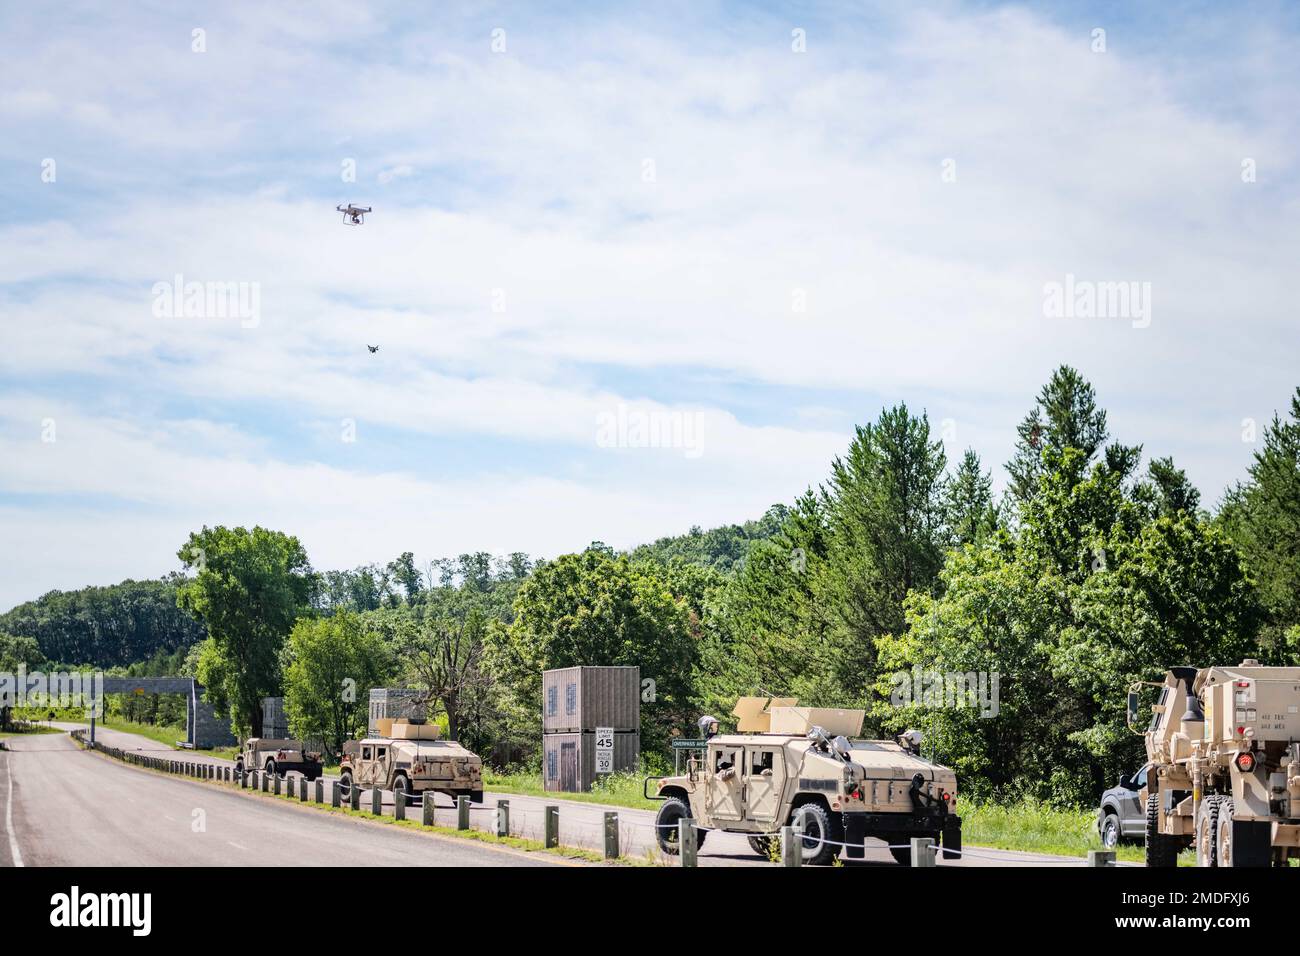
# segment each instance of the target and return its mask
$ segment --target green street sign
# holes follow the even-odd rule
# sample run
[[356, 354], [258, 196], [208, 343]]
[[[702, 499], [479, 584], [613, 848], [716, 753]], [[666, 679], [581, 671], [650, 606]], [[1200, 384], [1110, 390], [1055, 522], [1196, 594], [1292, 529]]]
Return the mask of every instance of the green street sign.
[[704, 739], [680, 738], [676, 738], [671, 741], [671, 749], [704, 749], [708, 742]]

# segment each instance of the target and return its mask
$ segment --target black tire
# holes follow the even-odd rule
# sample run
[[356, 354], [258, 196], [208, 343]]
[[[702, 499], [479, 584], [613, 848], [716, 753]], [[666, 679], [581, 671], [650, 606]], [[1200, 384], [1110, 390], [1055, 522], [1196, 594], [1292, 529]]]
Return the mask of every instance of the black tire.
[[340, 795], [343, 801], [350, 801], [351, 793], [353, 785], [352, 772], [344, 770], [340, 775], [339, 786]]
[[1158, 831], [1159, 815], [1159, 794], [1152, 794], [1148, 796], [1145, 833], [1146, 843], [1146, 865], [1150, 868], [1168, 868], [1175, 867], [1179, 843], [1178, 838], [1162, 834]]
[[1099, 827], [1099, 835], [1103, 849], [1114, 850], [1120, 842], [1121, 830], [1120, 820], [1117, 814], [1107, 810]]
[[1217, 856], [1216, 865], [1222, 867], [1232, 867], [1237, 866], [1233, 849], [1233, 833], [1232, 822], [1235, 806], [1232, 799], [1225, 797], [1219, 802], [1216, 847]]
[[268, 759], [265, 765], [265, 771], [269, 776], [274, 777], [277, 775], [276, 763], [274, 759]]
[[412, 792], [411, 785], [407, 777], [402, 774], [398, 774], [394, 779], [393, 788], [394, 800], [395, 804], [401, 800], [403, 806], [410, 806]]
[[484, 796], [483, 791], [479, 790], [480, 791], [471, 791], [470, 798], [471, 803], [484, 803]]
[[1215, 868], [1218, 864], [1218, 824], [1221, 799], [1217, 796], [1208, 796], [1202, 802], [1200, 818], [1197, 822], [1195, 850], [1197, 867]]
[[233, 773], [233, 780], [238, 781], [244, 777], [244, 770], [242, 761], [236, 763]]
[[[912, 865], [910, 845], [906, 846], [899, 846], [891, 845], [889, 851], [896, 863], [902, 866], [909, 867]], [[900, 837], [889, 837], [888, 842], [893, 845]]]
[[752, 850], [759, 856], [765, 859], [770, 859], [774, 838], [769, 836], [748, 836], [747, 841]]
[[962, 855], [962, 837], [961, 820], [957, 817], [950, 817], [941, 833], [944, 860], [960, 859]]
[[[656, 838], [661, 851], [668, 855], [675, 856], [679, 854], [678, 839], [678, 825], [680, 820], [690, 816], [690, 810], [685, 801], [677, 797], [670, 797], [665, 799], [656, 816]], [[703, 844], [708, 833], [697, 828], [695, 832], [697, 851]]]
[[843, 840], [834, 827], [829, 812], [818, 803], [805, 803], [795, 808], [791, 815], [790, 824], [800, 830], [802, 835], [800, 841], [802, 864], [815, 866], [828, 865], [838, 856], [841, 848], [835, 841]]

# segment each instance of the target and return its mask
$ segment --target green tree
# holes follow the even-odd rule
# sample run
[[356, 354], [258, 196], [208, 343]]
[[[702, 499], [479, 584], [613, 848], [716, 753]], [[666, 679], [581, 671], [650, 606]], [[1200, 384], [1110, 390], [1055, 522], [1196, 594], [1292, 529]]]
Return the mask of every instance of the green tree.
[[671, 583], [659, 568], [594, 548], [579, 554], [567, 555], [539, 566], [520, 588], [515, 599], [513, 622], [490, 629], [489, 647], [493, 670], [508, 683], [519, 702], [521, 712], [541, 713], [541, 674], [544, 669], [584, 665], [640, 666], [642, 678], [655, 681], [655, 700], [642, 702], [643, 748], [649, 748], [666, 737], [667, 730], [689, 720], [691, 695], [690, 680], [696, 649], [688, 601], [673, 595]]
[[998, 528], [998, 515], [993, 496], [991, 473], [983, 472], [979, 457], [973, 449], [967, 449], [955, 473], [946, 488], [944, 505], [948, 539], [952, 545], [959, 546], [978, 543], [988, 538]]
[[1243, 553], [1249, 570], [1257, 582], [1267, 616], [1263, 639], [1269, 660], [1284, 664], [1300, 664], [1300, 387], [1291, 398], [1290, 415], [1284, 420], [1275, 414], [1263, 437], [1263, 447], [1254, 454], [1247, 481], [1233, 488], [1226, 497], [1220, 512], [1225, 528]]
[[317, 619], [301, 618], [294, 626], [285, 645], [283, 681], [286, 714], [292, 734], [299, 737], [324, 739], [334, 753], [341, 752], [344, 741], [352, 739], [367, 726], [369, 690], [388, 681], [393, 669], [390, 651], [375, 631], [364, 626], [362, 618], [353, 612], [341, 611], [331, 616]]
[[178, 604], [206, 625], [211, 639], [198, 661], [199, 679], [212, 693], [209, 700], [229, 712], [235, 732], [262, 735], [262, 697], [277, 694], [280, 686], [279, 654], [283, 643], [300, 613], [307, 609], [315, 583], [306, 554], [297, 538], [259, 527], [252, 528], [205, 527], [192, 535], [177, 555], [194, 573], [177, 591]]
[[[32, 670], [41, 668], [46, 663], [34, 638], [12, 635], [0, 631], [0, 673], [14, 674], [21, 668]], [[0, 730], [9, 730], [13, 711], [16, 701], [7, 699], [0, 693]]]

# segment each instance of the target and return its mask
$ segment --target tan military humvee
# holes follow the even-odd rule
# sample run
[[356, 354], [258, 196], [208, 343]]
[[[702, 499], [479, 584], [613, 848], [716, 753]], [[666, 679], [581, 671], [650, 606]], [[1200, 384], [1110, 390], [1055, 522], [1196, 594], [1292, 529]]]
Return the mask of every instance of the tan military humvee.
[[237, 779], [247, 771], [262, 770], [269, 774], [282, 776], [291, 771], [300, 773], [313, 782], [322, 772], [323, 767], [320, 753], [305, 751], [303, 742], [295, 739], [248, 738], [244, 743], [235, 759], [235, 774]]
[[[910, 731], [895, 741], [850, 739], [861, 732], [864, 711], [797, 707], [795, 699], [741, 698], [733, 712], [739, 718], [738, 733], [709, 736], [701, 755], [690, 759], [686, 775], [657, 778], [656, 796], [664, 801], [656, 820], [659, 847], [667, 854], [678, 853], [678, 820], [690, 815], [701, 827], [749, 834], [750, 848], [765, 857], [782, 826], [791, 825], [802, 831], [802, 862], [816, 865], [830, 863], [846, 846], [849, 858], [862, 858], [866, 837], [885, 839], [898, 863], [910, 863], [910, 837], [927, 836], [942, 844], [947, 859], [960, 854], [962, 822], [955, 812], [956, 780], [954, 772], [919, 757], [919, 734]], [[697, 831], [697, 845], [702, 845], [706, 831]]]
[[[1249, 659], [1234, 667], [1174, 668], [1167, 673], [1144, 736], [1150, 767], [1141, 796], [1146, 806], [1146, 862], [1153, 867], [1175, 866], [1179, 851], [1195, 845], [1199, 867], [1288, 866], [1288, 859], [1300, 857], [1300, 700], [1300, 667], [1267, 667]], [[1138, 685], [1129, 692], [1129, 725], [1136, 730]]]
[[483, 802], [483, 790], [480, 758], [456, 742], [439, 740], [439, 727], [416, 718], [394, 720], [385, 718], [378, 721], [380, 735], [346, 743], [340, 766], [340, 784], [342, 795], [348, 796], [352, 788], [393, 790], [398, 799], [414, 804], [423, 791], [443, 792], [454, 798], [462, 794], [468, 795], [473, 802]]

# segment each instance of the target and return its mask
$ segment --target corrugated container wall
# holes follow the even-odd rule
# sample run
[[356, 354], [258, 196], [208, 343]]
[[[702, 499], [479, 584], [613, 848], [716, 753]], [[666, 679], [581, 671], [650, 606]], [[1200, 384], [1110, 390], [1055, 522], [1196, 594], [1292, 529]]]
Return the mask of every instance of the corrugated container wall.
[[617, 731], [640, 731], [640, 667], [599, 666], [546, 670], [543, 675], [543, 733], [569, 733], [594, 730], [598, 727], [611, 727]]
[[368, 734], [373, 736], [378, 734], [377, 719], [422, 718], [427, 717], [427, 706], [417, 703], [420, 693], [414, 689], [404, 688], [370, 688]]
[[[590, 790], [597, 776], [595, 769], [595, 734], [591, 732], [575, 733], [544, 734], [543, 774], [545, 791], [561, 792], [585, 792]], [[616, 732], [614, 736], [613, 768], [615, 772], [636, 769], [640, 751], [640, 732]]]

